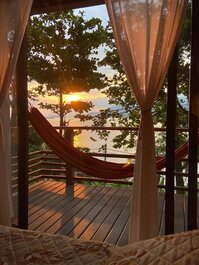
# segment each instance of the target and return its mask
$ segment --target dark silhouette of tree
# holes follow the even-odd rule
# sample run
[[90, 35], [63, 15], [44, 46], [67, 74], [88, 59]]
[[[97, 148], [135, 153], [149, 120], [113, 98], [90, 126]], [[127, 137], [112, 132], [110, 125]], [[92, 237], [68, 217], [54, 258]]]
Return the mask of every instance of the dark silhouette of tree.
[[[45, 14], [31, 17], [28, 28], [29, 51], [28, 62], [28, 69], [29, 81], [37, 81], [37, 86], [31, 92], [31, 98], [34, 99], [39, 96], [57, 96], [59, 102], [54, 104], [40, 102], [40, 107], [48, 109], [60, 116], [60, 126], [64, 125], [66, 121], [64, 119], [65, 115], [73, 111], [80, 114], [87, 112], [94, 106], [90, 101], [64, 102], [63, 95], [78, 92], [88, 92], [93, 88], [102, 89], [104, 86], [104, 75], [97, 71], [98, 63], [100, 59], [98, 48], [105, 43], [106, 31], [102, 24], [100, 19], [94, 18], [86, 20], [82, 11], [75, 15], [73, 11], [69, 12], [64, 12]], [[87, 119], [86, 114], [83, 119]]]

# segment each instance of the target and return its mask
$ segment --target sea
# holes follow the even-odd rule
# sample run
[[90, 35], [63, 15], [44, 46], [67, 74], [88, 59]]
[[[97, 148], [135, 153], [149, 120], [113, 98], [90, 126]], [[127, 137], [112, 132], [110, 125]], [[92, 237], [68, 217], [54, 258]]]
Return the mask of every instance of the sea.
[[[127, 155], [135, 155], [136, 148], [128, 148], [124, 147], [120, 148], [115, 148], [113, 142], [113, 138], [119, 134], [120, 132], [116, 130], [112, 131], [110, 131], [108, 138], [105, 140], [100, 139], [100, 138], [97, 131], [89, 130], [81, 129], [83, 130], [74, 130], [75, 132], [74, 140], [73, 145], [77, 148], [88, 148], [90, 153], [91, 152], [103, 154], [108, 154]], [[99, 159], [117, 163], [129, 163], [129, 161], [132, 161], [132, 158], [123, 158], [119, 157], [115, 158], [103, 157], [99, 157]], [[69, 127], [82, 126], [90, 126], [92, 125], [87, 122], [88, 123], [80, 123], [77, 119], [73, 119], [71, 123], [70, 121]], [[58, 126], [59, 122], [59, 118], [53, 118], [47, 120], [54, 126]]]

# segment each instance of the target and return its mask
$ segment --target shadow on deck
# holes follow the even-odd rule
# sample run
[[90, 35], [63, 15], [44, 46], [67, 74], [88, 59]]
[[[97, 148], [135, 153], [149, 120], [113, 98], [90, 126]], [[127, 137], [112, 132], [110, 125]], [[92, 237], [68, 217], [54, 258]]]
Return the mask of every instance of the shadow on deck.
[[[61, 182], [43, 180], [34, 184], [29, 187], [29, 229], [44, 232], [65, 235], [76, 238], [81, 238], [87, 240], [93, 240], [102, 241], [117, 245], [124, 245], [128, 243], [128, 236], [131, 202], [131, 188], [123, 188], [96, 186], [89, 186], [81, 184], [75, 184], [66, 188], [65, 183]], [[176, 211], [175, 212], [175, 232], [185, 231], [186, 223], [185, 215], [186, 207], [185, 197], [182, 195], [177, 195], [175, 198]], [[164, 193], [159, 193], [158, 198], [158, 208], [159, 226], [160, 234], [164, 234]]]

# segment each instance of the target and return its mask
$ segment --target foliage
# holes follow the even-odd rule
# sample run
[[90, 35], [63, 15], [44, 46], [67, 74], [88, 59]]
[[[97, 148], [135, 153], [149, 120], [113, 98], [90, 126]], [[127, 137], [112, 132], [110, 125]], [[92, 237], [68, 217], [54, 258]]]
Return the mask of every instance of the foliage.
[[44, 150], [48, 149], [46, 145], [45, 146], [44, 142], [34, 129], [35, 128], [31, 127], [29, 129], [29, 152], [40, 151], [40, 150]]
[[[60, 115], [60, 125], [63, 125], [64, 116], [72, 111], [82, 114], [89, 111], [93, 106], [91, 102], [84, 101], [66, 103], [63, 99], [63, 94], [67, 94], [84, 91], [87, 92], [94, 88], [101, 89], [105, 86], [103, 81], [104, 75], [98, 72], [97, 68], [99, 60], [98, 49], [105, 41], [106, 31], [102, 24], [100, 19], [94, 18], [88, 20], [84, 19], [84, 13], [80, 11], [77, 15], [72, 11], [68, 12], [64, 12], [45, 14], [31, 17], [28, 28], [29, 50], [28, 63], [29, 81], [35, 81], [39, 84], [32, 90], [30, 97], [35, 100], [39, 96], [57, 96], [59, 103], [55, 104], [44, 103], [40, 103], [40, 106]], [[86, 119], [85, 115], [82, 119]]]
[[[106, 78], [106, 88], [104, 92], [107, 96], [111, 107], [103, 110], [95, 117], [93, 122], [95, 126], [103, 126], [108, 123], [114, 126], [134, 127], [138, 127], [140, 123], [140, 115], [137, 103], [129, 88], [115, 45], [114, 39], [110, 27], [107, 35], [109, 39], [107, 42], [110, 46], [106, 53], [105, 57], [99, 64], [109, 66], [114, 72], [113, 78]], [[182, 128], [187, 127], [188, 118], [187, 115], [188, 90], [189, 82], [189, 70], [190, 48], [190, 14], [191, 12], [189, 7], [184, 24], [179, 44], [179, 64], [178, 68], [177, 101], [177, 122], [176, 127], [180, 127]], [[158, 97], [152, 110], [154, 125], [160, 127], [166, 127], [166, 117], [167, 113], [166, 109], [167, 95], [167, 78], [165, 81], [161, 89]], [[121, 131], [113, 140], [115, 148], [120, 148], [121, 146], [130, 148], [135, 146], [136, 138], [136, 133], [128, 131]], [[165, 134], [159, 133], [156, 141], [157, 151], [159, 155], [165, 153]], [[178, 146], [185, 142], [186, 134], [178, 134], [176, 138], [176, 145]], [[107, 140], [107, 135], [102, 134], [101, 132], [100, 137]]]
[[[31, 18], [29, 28], [29, 41], [30, 45], [29, 56], [29, 80], [35, 80], [40, 84], [34, 89], [33, 99], [39, 95], [56, 95], [60, 100], [59, 104], [40, 104], [42, 108], [47, 108], [60, 115], [60, 118], [72, 111], [78, 112], [77, 116], [82, 121], [93, 118], [86, 114], [93, 106], [91, 102], [81, 102], [80, 104], [76, 102], [66, 103], [63, 102], [63, 93], [88, 91], [93, 88], [97, 88], [103, 91], [107, 96], [110, 106], [109, 108], [102, 110], [93, 119], [93, 126], [103, 126], [107, 124], [113, 126], [134, 127], [138, 127], [140, 123], [140, 115], [138, 105], [129, 88], [126, 76], [124, 72], [119, 58], [110, 26], [104, 28], [99, 19], [85, 20], [82, 12], [76, 15], [71, 11], [67, 13], [54, 13], [37, 16]], [[189, 7], [184, 24], [179, 45], [179, 56], [177, 98], [177, 122], [176, 127], [187, 127], [187, 110], [188, 94], [189, 72], [190, 48], [190, 17], [191, 12]], [[166, 126], [167, 79], [166, 78], [152, 110], [153, 118], [155, 126]], [[135, 146], [137, 133], [130, 131], [121, 131], [113, 140], [114, 148], [126, 147], [131, 148]], [[157, 149], [157, 153], [160, 155], [165, 153], [165, 134], [159, 133], [156, 143]], [[113, 77], [106, 77], [97, 71], [97, 66], [109, 66], [114, 72]], [[100, 61], [98, 54], [98, 48], [105, 43], [109, 46], [106, 50], [106, 56]], [[178, 134], [176, 138], [176, 146], [179, 146], [186, 139], [186, 134]], [[97, 132], [101, 138], [106, 140], [109, 134], [104, 131]]]

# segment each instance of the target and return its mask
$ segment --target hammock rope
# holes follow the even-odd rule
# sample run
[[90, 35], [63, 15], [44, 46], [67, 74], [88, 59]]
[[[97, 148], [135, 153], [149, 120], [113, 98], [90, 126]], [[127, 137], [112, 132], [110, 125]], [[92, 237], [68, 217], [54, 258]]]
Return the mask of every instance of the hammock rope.
[[[61, 136], [51, 124], [47, 120], [37, 108], [29, 106], [28, 115], [29, 120], [34, 128], [43, 139], [46, 143], [54, 152], [58, 156], [71, 166], [89, 175], [100, 178], [109, 179], [120, 179], [133, 177], [134, 164], [122, 164], [104, 161], [93, 157], [72, 146], [69, 141]], [[175, 152], [175, 161], [178, 161], [187, 155], [188, 151], [188, 143], [185, 143], [179, 148]], [[157, 170], [164, 168], [166, 164], [166, 157], [160, 157], [156, 159], [156, 164]]]

